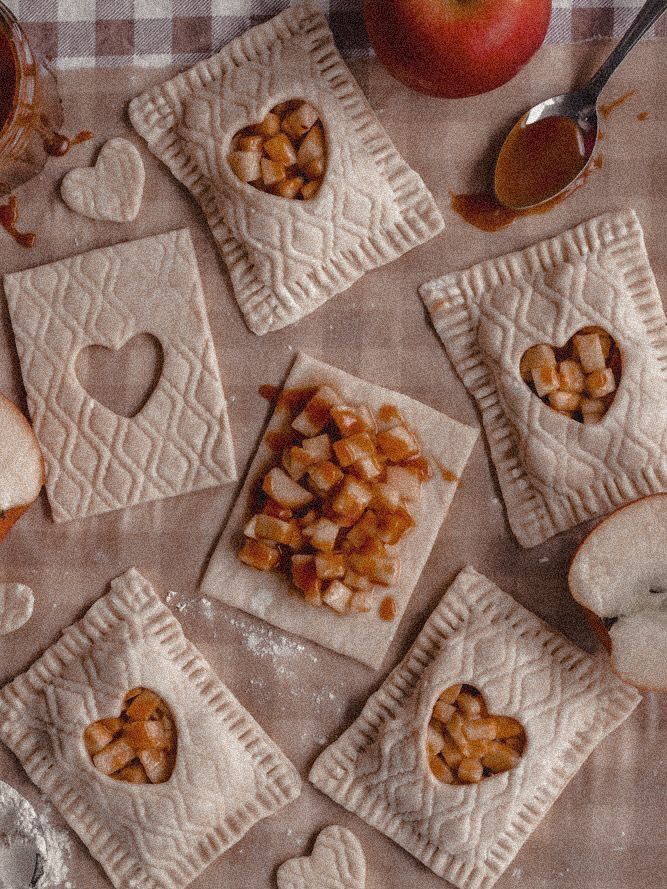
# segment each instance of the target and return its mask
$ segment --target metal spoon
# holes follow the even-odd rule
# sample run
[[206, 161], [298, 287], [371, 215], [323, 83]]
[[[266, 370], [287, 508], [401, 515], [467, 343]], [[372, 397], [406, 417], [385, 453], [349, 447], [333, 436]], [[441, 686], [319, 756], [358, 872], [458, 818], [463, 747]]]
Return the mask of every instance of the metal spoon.
[[[503, 144], [499, 157], [514, 132], [520, 127], [526, 127], [542, 119], [554, 116], [568, 117], [576, 123], [582, 135], [580, 142], [583, 152], [583, 165], [574, 178], [553, 194], [548, 195], [538, 202], [519, 206], [500, 201], [513, 210], [526, 210], [546, 203], [569, 189], [584, 171], [590, 162], [599, 135], [598, 126], [597, 101], [602, 90], [615, 70], [648, 29], [667, 10], [667, 0], [647, 0], [622, 38], [606, 60], [591, 79], [584, 87], [559, 96], [550, 98], [534, 106], [519, 119]], [[498, 196], [498, 178], [494, 179], [494, 187]], [[590, 137], [594, 132], [594, 140]]]
[[[4, 791], [3, 795], [7, 801], [6, 805], [0, 802], [0, 833], [10, 827], [13, 834], [17, 830], [22, 836], [24, 828], [19, 826], [27, 818], [31, 829], [38, 833], [45, 847], [46, 841], [41, 821], [32, 806], [12, 787], [0, 781], [0, 788]], [[20, 889], [37, 889], [45, 870], [43, 855], [36, 846], [34, 852], [34, 866], [28, 887], [20, 887]], [[26, 838], [32, 842], [36, 837], [26, 833]]]

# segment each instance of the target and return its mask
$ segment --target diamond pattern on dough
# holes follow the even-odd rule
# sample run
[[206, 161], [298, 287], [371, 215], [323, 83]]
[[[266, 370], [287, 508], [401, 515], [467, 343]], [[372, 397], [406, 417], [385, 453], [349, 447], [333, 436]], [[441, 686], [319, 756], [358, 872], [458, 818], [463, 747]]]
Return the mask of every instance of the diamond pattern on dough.
[[[4, 283], [34, 429], [47, 461], [47, 492], [55, 522], [61, 522], [220, 485], [236, 479], [234, 453], [226, 406], [194, 251], [188, 230], [182, 230], [106, 248], [5, 277]], [[76, 355], [85, 347], [98, 344], [116, 350], [143, 331], [160, 339], [164, 357], [162, 377], [143, 409], [133, 418], [120, 417], [89, 396], [75, 376]]]
[[364, 889], [366, 882], [366, 865], [362, 847], [356, 836], [349, 830], [333, 825], [322, 830], [316, 841], [311, 855], [286, 862], [278, 869], [277, 876], [278, 889]]
[[[555, 534], [637, 498], [667, 489], [667, 329], [664, 311], [645, 249], [641, 228], [634, 211], [599, 217], [548, 241], [424, 284], [420, 292], [456, 371], [479, 405], [513, 532], [524, 547], [535, 546]], [[534, 397], [519, 375], [519, 359], [529, 346], [539, 343], [562, 345], [580, 328], [587, 325], [602, 325], [618, 342], [622, 357], [622, 377], [612, 405], [601, 422], [589, 426], [562, 416]]]
[[[638, 693], [621, 682], [602, 664], [575, 647], [472, 568], [463, 569], [423, 628], [410, 652], [371, 698], [355, 723], [318, 758], [309, 776], [312, 783], [337, 802], [380, 830], [441, 876], [462, 889], [490, 889], [594, 748], [633, 711], [641, 699]], [[463, 681], [480, 689], [491, 712], [502, 712], [523, 722], [528, 742], [518, 766], [477, 785], [444, 785], [431, 774], [426, 755], [426, 731], [437, 696], [447, 687]]]
[[[200, 202], [230, 273], [235, 294], [249, 328], [259, 335], [296, 322], [369, 271], [392, 260], [436, 235], [444, 226], [440, 212], [420, 177], [401, 159], [336, 49], [325, 18], [315, 0], [305, 0], [226, 45], [222, 52], [132, 101], [129, 111], [134, 128], [147, 140], [149, 147]], [[327, 135], [328, 159], [324, 182], [316, 197], [308, 202], [286, 200], [259, 191], [237, 180], [226, 159], [231, 138], [239, 130], [262, 119], [271, 108], [287, 98], [305, 99], [319, 110]]]
[[73, 169], [66, 174], [61, 184], [61, 195], [65, 203], [74, 211], [91, 219], [127, 222], [135, 219], [141, 207], [145, 177], [144, 165], [138, 150], [131, 142], [122, 138], [115, 138], [106, 142], [100, 151], [94, 167]]
[[[301, 783], [295, 769], [216, 676], [145, 579], [134, 568], [113, 582], [111, 592], [93, 605], [84, 618], [64, 631], [63, 635], [28, 671], [0, 690], [0, 739], [16, 754], [31, 779], [52, 802], [98, 860], [117, 889], [182, 889], [261, 819], [274, 813], [299, 796]], [[102, 776], [91, 762], [83, 742], [83, 732], [91, 722], [119, 711], [125, 691], [138, 685], [152, 689], [164, 699], [175, 718], [178, 735], [178, 756], [172, 777], [164, 784], [134, 786]]]

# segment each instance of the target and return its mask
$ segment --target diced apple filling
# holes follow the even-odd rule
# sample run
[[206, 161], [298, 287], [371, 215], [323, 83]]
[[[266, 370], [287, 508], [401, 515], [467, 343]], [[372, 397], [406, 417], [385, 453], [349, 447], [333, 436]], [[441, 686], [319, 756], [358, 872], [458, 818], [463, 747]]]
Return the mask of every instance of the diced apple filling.
[[431, 772], [437, 780], [449, 784], [475, 784], [485, 779], [512, 769], [518, 765], [526, 744], [526, 736], [522, 724], [512, 717], [488, 714], [482, 694], [472, 686], [457, 684], [443, 691], [434, 705], [431, 720], [426, 729], [425, 749]]
[[520, 362], [520, 374], [542, 400], [559, 413], [585, 423], [597, 423], [603, 418], [610, 405], [620, 380], [621, 366], [620, 350], [610, 335], [600, 327], [590, 326], [579, 330], [564, 347], [556, 349], [549, 345], [542, 344], [529, 348], [524, 354]]
[[241, 562], [260, 571], [279, 570], [287, 573], [292, 586], [308, 605], [325, 606], [341, 614], [364, 614], [376, 608], [382, 620], [394, 620], [399, 610], [394, 596], [384, 596], [380, 602], [379, 588], [396, 586], [400, 576], [400, 558], [393, 550], [416, 525], [412, 507], [432, 473], [416, 435], [397, 409], [386, 404], [375, 413], [366, 405], [345, 404], [336, 390], [326, 385], [314, 390], [296, 390], [281, 400], [281, 415], [289, 427], [288, 443], [277, 457], [279, 464], [270, 467], [261, 480], [261, 496], [266, 498], [244, 526], [245, 541], [238, 553]]
[[175, 725], [168, 707], [158, 695], [148, 689], [137, 688], [130, 691], [125, 697], [120, 717], [105, 718], [91, 724], [84, 732], [84, 743], [95, 767], [103, 774], [116, 780], [135, 784], [162, 783], [168, 780], [174, 768], [177, 743]]
[[317, 110], [306, 101], [292, 100], [275, 106], [262, 121], [237, 133], [232, 140], [228, 161], [233, 172], [240, 180], [268, 193], [289, 199], [310, 200], [315, 197], [321, 186], [326, 166], [326, 147], [324, 131]]

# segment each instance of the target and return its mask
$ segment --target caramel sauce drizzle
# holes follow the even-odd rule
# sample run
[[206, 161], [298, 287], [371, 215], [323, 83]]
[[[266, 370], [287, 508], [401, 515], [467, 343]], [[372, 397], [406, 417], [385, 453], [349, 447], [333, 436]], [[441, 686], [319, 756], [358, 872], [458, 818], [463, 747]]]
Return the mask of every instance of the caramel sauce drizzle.
[[10, 195], [8, 204], [0, 205], [0, 224], [15, 240], [19, 245], [28, 248], [32, 248], [36, 240], [36, 234], [23, 232], [18, 231], [17, 226], [19, 219], [19, 212], [17, 199], [14, 195]]

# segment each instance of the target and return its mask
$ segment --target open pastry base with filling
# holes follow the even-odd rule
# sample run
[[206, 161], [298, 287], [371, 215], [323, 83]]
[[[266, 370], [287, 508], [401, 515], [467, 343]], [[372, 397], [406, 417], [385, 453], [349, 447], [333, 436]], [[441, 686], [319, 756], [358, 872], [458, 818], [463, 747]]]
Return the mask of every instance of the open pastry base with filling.
[[478, 432], [411, 398], [360, 379], [302, 354], [298, 354], [202, 582], [202, 592], [251, 613], [277, 626], [377, 668], [381, 664], [446, 515]]

